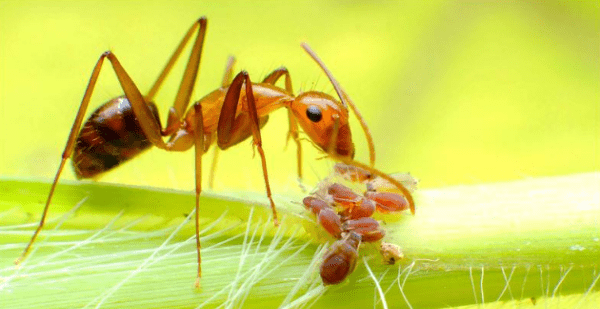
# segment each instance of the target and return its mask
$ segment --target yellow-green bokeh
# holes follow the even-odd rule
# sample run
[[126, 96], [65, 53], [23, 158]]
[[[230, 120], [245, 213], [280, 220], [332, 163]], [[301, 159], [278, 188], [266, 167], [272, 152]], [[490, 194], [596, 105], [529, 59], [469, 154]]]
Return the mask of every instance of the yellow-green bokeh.
[[[201, 15], [209, 17], [209, 27], [195, 99], [218, 86], [228, 54], [237, 56], [239, 69], [247, 69], [255, 81], [282, 64], [290, 69], [295, 90], [314, 89], [334, 93], [322, 72], [298, 46], [303, 41], [310, 43], [359, 107], [371, 128], [377, 149], [377, 167], [387, 172], [411, 171], [427, 187], [461, 183], [472, 183], [598, 170], [600, 130], [600, 61], [599, 10], [597, 1], [565, 3], [413, 1], [216, 1], [0, 1], [0, 159], [0, 175], [52, 178], [93, 65], [103, 50], [112, 49], [142, 90], [146, 91], [187, 28]], [[102, 181], [187, 189], [193, 188], [193, 152], [175, 154], [153, 150], [104, 177]], [[286, 112], [278, 111], [262, 131], [272, 185], [278, 194], [296, 188], [294, 146], [283, 149], [287, 127]], [[218, 190], [264, 190], [258, 157], [253, 159], [249, 141], [222, 153], [216, 181]], [[109, 66], [105, 66], [92, 102], [93, 108], [122, 92]], [[315, 160], [320, 155], [305, 143], [305, 172], [309, 180], [325, 175], [328, 162]], [[163, 120], [172, 101], [180, 76], [174, 75], [158, 98]], [[366, 146], [356, 121], [353, 127], [358, 159], [367, 162]], [[74, 178], [68, 169], [64, 179]]]

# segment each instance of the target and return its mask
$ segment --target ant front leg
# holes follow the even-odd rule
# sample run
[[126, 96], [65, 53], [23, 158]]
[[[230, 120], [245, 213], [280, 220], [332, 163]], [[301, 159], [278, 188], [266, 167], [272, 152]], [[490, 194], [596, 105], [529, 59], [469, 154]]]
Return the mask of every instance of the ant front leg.
[[[273, 202], [268, 176], [265, 155], [262, 146], [262, 141], [260, 133], [261, 124], [258, 117], [257, 109], [252, 88], [252, 84], [247, 72], [241, 71], [234, 79], [227, 92], [222, 106], [217, 129], [217, 139], [218, 145], [221, 149], [225, 149], [242, 141], [247, 134], [247, 130], [250, 129], [252, 133], [254, 146], [257, 148], [261, 158], [264, 178], [267, 194], [272, 210], [275, 227], [279, 225], [277, 217], [277, 213], [274, 201]], [[242, 107], [242, 112], [236, 118], [237, 107], [239, 102], [241, 90], [244, 83], [246, 86], [246, 97], [247, 105]]]
[[[293, 139], [296, 144], [297, 148], [297, 169], [298, 177], [301, 181], [302, 177], [302, 150], [299, 135], [298, 125], [296, 120], [291, 110], [288, 108], [289, 130], [286, 141], [286, 146], [290, 139]], [[268, 84], [275, 85], [279, 78], [285, 75], [285, 88], [289, 95], [293, 95], [293, 91], [291, 79], [289, 72], [286, 67], [280, 67], [268, 75], [262, 82]]]

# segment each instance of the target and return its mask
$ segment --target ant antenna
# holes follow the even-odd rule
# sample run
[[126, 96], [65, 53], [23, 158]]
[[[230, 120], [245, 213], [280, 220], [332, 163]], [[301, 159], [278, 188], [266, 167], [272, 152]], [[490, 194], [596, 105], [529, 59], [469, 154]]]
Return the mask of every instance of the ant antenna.
[[365, 120], [362, 116], [358, 109], [333, 76], [332, 74], [321, 60], [313, 50], [309, 46], [307, 43], [303, 42], [301, 46], [321, 68], [323, 70], [334, 87], [344, 107], [350, 107], [356, 116], [359, 121], [364, 132], [368, 143], [370, 158], [370, 166], [373, 167], [375, 163], [375, 152], [373, 139]]

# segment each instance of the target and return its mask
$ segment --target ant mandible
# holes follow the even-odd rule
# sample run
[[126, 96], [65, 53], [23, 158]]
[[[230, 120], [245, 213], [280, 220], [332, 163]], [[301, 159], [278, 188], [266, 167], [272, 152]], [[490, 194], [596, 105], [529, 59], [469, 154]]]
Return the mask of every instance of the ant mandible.
[[[314, 144], [335, 160], [363, 168], [395, 184], [407, 198], [414, 211], [414, 204], [410, 192], [394, 179], [372, 167], [374, 163], [375, 153], [372, 139], [364, 120], [352, 102], [322, 62], [306, 43], [301, 45], [324, 71], [333, 85], [341, 101], [336, 101], [331, 95], [310, 90], [294, 97], [289, 73], [285, 67], [277, 69], [267, 76], [262, 83], [252, 83], [247, 72], [241, 71], [230, 83], [234, 60], [230, 58], [221, 87], [196, 102], [185, 114], [198, 73], [207, 25], [206, 17], [202, 17], [195, 22], [185, 35], [148, 93], [144, 97], [112, 51], [104, 52], [96, 63], [70, 133], [38, 226], [27, 246], [15, 263], [19, 264], [26, 256], [44, 225], [49, 206], [59, 178], [67, 159], [72, 156], [73, 165], [77, 178], [94, 178], [128, 160], [152, 146], [168, 151], [184, 151], [195, 147], [195, 219], [198, 272], [196, 282], [198, 288], [201, 275], [201, 263], [199, 229], [199, 198], [201, 191], [201, 157], [216, 140], [219, 149], [226, 149], [252, 136], [254, 145], [260, 154], [267, 195], [273, 213], [274, 225], [278, 225], [277, 213], [271, 194], [261, 137], [260, 129], [266, 122], [270, 113], [282, 107], [288, 108], [290, 129], [288, 138], [293, 138], [298, 148], [298, 172], [301, 177], [301, 152], [298, 134], [298, 123]], [[173, 105], [169, 110], [166, 126], [162, 129], [157, 108], [153, 99], [190, 39], [198, 31]], [[125, 94], [107, 102], [94, 111], [81, 129], [86, 111], [105, 58], [109, 60]], [[362, 126], [369, 144], [370, 166], [354, 161], [354, 148], [348, 123], [348, 105], [354, 111]], [[285, 75], [285, 90], [274, 85], [278, 79]], [[164, 136], [170, 136], [168, 143], [163, 140]]]

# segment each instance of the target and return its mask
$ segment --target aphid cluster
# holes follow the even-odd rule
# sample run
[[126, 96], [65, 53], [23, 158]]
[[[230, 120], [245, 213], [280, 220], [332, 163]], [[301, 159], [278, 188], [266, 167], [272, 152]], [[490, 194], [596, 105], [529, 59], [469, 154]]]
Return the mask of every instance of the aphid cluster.
[[[361, 195], [343, 184], [336, 182], [325, 181], [315, 193], [303, 199], [303, 205], [315, 215], [321, 228], [337, 240], [333, 243], [324, 256], [324, 260], [320, 268], [320, 275], [325, 285], [341, 283], [354, 269], [358, 259], [358, 252], [361, 242], [377, 243], [381, 241], [385, 235], [385, 231], [373, 216], [376, 212], [385, 214], [395, 212], [399, 212], [409, 209], [409, 203], [403, 195], [393, 192], [379, 191], [380, 188], [385, 189], [385, 182], [365, 170], [344, 164], [339, 163], [334, 166], [334, 173], [350, 181], [365, 183], [367, 190]], [[396, 245], [381, 243], [380, 251], [386, 263], [391, 264], [402, 257], [400, 250]], [[405, 179], [412, 184], [406, 187], [414, 187], [415, 181], [411, 178]]]

